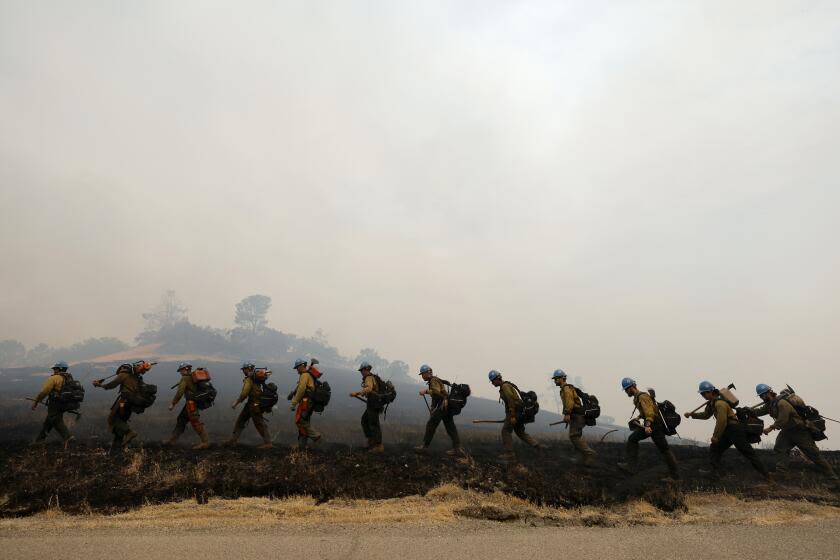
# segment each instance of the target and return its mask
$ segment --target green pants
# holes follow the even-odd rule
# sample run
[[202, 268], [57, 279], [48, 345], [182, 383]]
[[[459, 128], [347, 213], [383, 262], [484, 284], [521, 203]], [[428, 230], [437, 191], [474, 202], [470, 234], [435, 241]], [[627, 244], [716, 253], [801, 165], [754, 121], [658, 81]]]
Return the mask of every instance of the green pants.
[[114, 436], [114, 444], [118, 446], [122, 444], [123, 438], [132, 431], [128, 423], [132, 413], [129, 404], [120, 399], [111, 407], [111, 412], [108, 419], [109, 425]]
[[524, 442], [530, 446], [535, 447], [539, 445], [537, 441], [532, 437], [526, 433], [524, 424], [518, 421], [516, 424], [512, 424], [509, 417], [506, 418], [502, 426], [501, 434], [502, 444], [505, 451], [512, 451], [513, 445], [513, 441], [512, 434], [514, 433]]
[[739, 425], [728, 425], [722, 435], [719, 442], [710, 444], [710, 459], [714, 471], [719, 472], [722, 455], [729, 447], [734, 446], [752, 465], [758, 472], [767, 477], [768, 473], [766, 468], [758, 457], [755, 451], [749, 442], [746, 434], [743, 428]]
[[49, 433], [53, 428], [57, 431], [64, 441], [68, 440], [71, 436], [71, 435], [63, 420], [63, 413], [57, 403], [49, 403], [46, 417], [36, 441], [44, 441]]
[[446, 431], [451, 440], [454, 447], [460, 447], [459, 435], [455, 424], [453, 415], [446, 411], [441, 405], [436, 408], [434, 408], [426, 425], [424, 440], [424, 446], [429, 446], [440, 423], [443, 422]]
[[382, 435], [379, 418], [381, 410], [370, 407], [366, 407], [365, 411], [361, 418], [361, 424], [364, 434], [371, 444], [378, 445], [382, 443]]
[[585, 457], [594, 455], [594, 452], [582, 438], [583, 429], [587, 423], [583, 414], [570, 414], [569, 433], [569, 438], [572, 445], [577, 452]]
[[667, 465], [670, 473], [674, 476], [678, 475], [678, 470], [675, 457], [669, 446], [664, 428], [661, 424], [655, 423], [652, 427], [652, 434], [647, 434], [644, 429], [635, 429], [629, 437], [626, 443], [625, 452], [626, 461], [632, 468], [638, 464], [639, 447], [639, 443], [647, 438], [651, 438]]
[[779, 472], [787, 470], [790, 460], [790, 451], [795, 447], [799, 449], [802, 453], [829, 476], [833, 478], [837, 476], [832, 467], [821, 454], [819, 449], [814, 441], [813, 437], [808, 429], [803, 426], [795, 426], [797, 427], [785, 428], [780, 431], [777, 437], [774, 448], [776, 459], [776, 468]]
[[266, 444], [271, 441], [268, 428], [258, 403], [247, 402], [237, 418], [233, 435], [234, 440], [238, 439], [241, 433], [247, 425], [249, 421], [253, 421], [254, 426]]

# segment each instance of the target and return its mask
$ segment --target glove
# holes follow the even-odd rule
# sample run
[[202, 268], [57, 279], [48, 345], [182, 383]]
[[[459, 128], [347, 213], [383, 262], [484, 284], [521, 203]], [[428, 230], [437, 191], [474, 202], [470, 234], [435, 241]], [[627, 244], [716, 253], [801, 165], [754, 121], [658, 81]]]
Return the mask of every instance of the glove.
[[293, 411], [295, 411], [297, 407], [297, 405], [293, 403], [290, 406], [290, 410]]

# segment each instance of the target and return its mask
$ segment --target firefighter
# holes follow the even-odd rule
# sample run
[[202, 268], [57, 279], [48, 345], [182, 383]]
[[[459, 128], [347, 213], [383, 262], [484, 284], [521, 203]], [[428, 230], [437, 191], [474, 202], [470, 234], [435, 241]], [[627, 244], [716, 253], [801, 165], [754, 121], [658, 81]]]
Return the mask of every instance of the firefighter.
[[650, 437], [660, 453], [668, 468], [671, 478], [675, 480], [680, 479], [676, 460], [673, 452], [670, 448], [666, 436], [666, 427], [656, 402], [649, 393], [640, 391], [634, 380], [628, 377], [622, 380], [621, 385], [627, 396], [633, 398], [635, 408], [639, 411], [643, 424], [638, 428], [633, 430], [626, 443], [624, 463], [618, 463], [618, 467], [629, 472], [637, 467], [638, 462], [639, 448], [639, 442]]
[[578, 395], [575, 387], [567, 382], [567, 375], [562, 369], [556, 369], [551, 376], [556, 386], [560, 387], [560, 394], [563, 405], [563, 419], [568, 427], [570, 441], [575, 450], [582, 456], [585, 465], [592, 465], [595, 453], [582, 438], [583, 429], [586, 424], [586, 420], [584, 415], [582, 399]]
[[196, 401], [192, 398], [196, 391], [196, 385], [193, 380], [192, 373], [193, 366], [185, 361], [179, 364], [177, 371], [180, 375], [180, 380], [177, 386], [177, 391], [168, 408], [171, 412], [183, 396], [185, 403], [177, 418], [175, 427], [169, 439], [165, 441], [163, 445], [174, 445], [185, 430], [189, 422], [200, 439], [200, 443], [196, 444], [193, 449], [206, 449], [210, 447], [208, 435], [204, 426], [200, 419], [200, 415]]
[[61, 437], [66, 449], [74, 438], [70, 433], [63, 419], [63, 412], [59, 400], [59, 396], [64, 386], [66, 379], [70, 374], [68, 373], [69, 365], [63, 361], [59, 361], [52, 368], [52, 374], [48, 377], [34, 401], [30, 409], [34, 410], [46, 397], [47, 401], [47, 415], [41, 429], [33, 445], [44, 443], [49, 432], [54, 428]]
[[242, 389], [238, 398], [232, 403], [231, 408], [235, 409], [239, 404], [246, 400], [245, 405], [237, 418], [232, 436], [225, 444], [229, 446], [236, 445], [242, 432], [247, 425], [249, 421], [253, 421], [254, 427], [263, 439], [263, 444], [259, 445], [257, 449], [269, 449], [273, 447], [268, 429], [260, 403], [265, 379], [260, 379], [256, 374], [256, 366], [250, 362], [246, 362], [240, 367], [244, 377]]
[[315, 390], [315, 382], [306, 360], [302, 358], [297, 358], [293, 368], [299, 375], [298, 383], [291, 400], [291, 410], [295, 412], [295, 422], [298, 432], [298, 446], [302, 449], [306, 448], [309, 439], [317, 443], [322, 437], [320, 433], [311, 427], [311, 419], [314, 409], [310, 394]]
[[102, 379], [92, 381], [93, 385], [108, 390], [119, 388], [119, 394], [110, 411], [108, 422], [114, 437], [111, 449], [113, 453], [125, 449], [132, 440], [139, 435], [131, 429], [129, 422], [132, 412], [132, 407], [128, 400], [133, 394], [137, 394], [142, 381], [142, 376], [151, 369], [153, 364], [140, 359], [132, 364], [123, 364], [118, 367], [113, 380], [106, 383]]
[[433, 374], [433, 369], [428, 365], [423, 364], [420, 368], [419, 374], [428, 385], [427, 389], [420, 390], [419, 394], [425, 398], [426, 394], [431, 396], [430, 418], [427, 423], [422, 446], [415, 448], [415, 452], [423, 454], [427, 452], [439, 424], [443, 422], [446, 431], [452, 442], [453, 448], [445, 453], [452, 456], [458, 455], [462, 453], [459, 436], [453, 416], [448, 409], [448, 392], [445, 383]]
[[748, 439], [744, 429], [739, 422], [731, 404], [722, 397], [718, 389], [710, 381], [704, 381], [699, 384], [698, 392], [708, 401], [704, 409], [699, 412], [684, 413], [686, 418], [703, 419], [715, 418], [715, 425], [709, 449], [712, 473], [717, 476], [721, 475], [720, 465], [723, 453], [730, 447], [734, 445], [737, 449], [765, 479], [769, 480], [769, 475], [766, 468], [760, 460]]
[[779, 430], [774, 447], [776, 458], [776, 472], [787, 472], [790, 460], [790, 452], [795, 446], [809, 459], [823, 471], [826, 476], [834, 480], [838, 480], [838, 475], [821, 453], [815, 442], [811, 431], [807, 428], [805, 419], [797, 411], [797, 407], [804, 407], [805, 403], [797, 394], [779, 395], [768, 385], [759, 383], [756, 387], [757, 396], [764, 402], [757, 411], [757, 416], [769, 415], [776, 421], [764, 430], [764, 435], [768, 434], [775, 430]]
[[369, 452], [377, 454], [384, 453], [384, 446], [382, 442], [382, 435], [379, 416], [383, 410], [376, 397], [380, 390], [377, 379], [372, 372], [372, 365], [366, 361], [363, 361], [358, 370], [362, 376], [362, 390], [350, 394], [351, 397], [360, 398], [365, 398], [366, 402], [365, 411], [361, 418], [361, 425], [368, 442], [367, 448]]
[[510, 460], [514, 459], [512, 434], [514, 433], [526, 444], [534, 448], [542, 447], [533, 437], [526, 433], [524, 424], [521, 420], [523, 402], [518, 390], [511, 382], [503, 380], [501, 372], [492, 369], [488, 374], [488, 378], [493, 386], [499, 388], [500, 399], [505, 403], [505, 419], [502, 426], [501, 435], [503, 450], [500, 458]]

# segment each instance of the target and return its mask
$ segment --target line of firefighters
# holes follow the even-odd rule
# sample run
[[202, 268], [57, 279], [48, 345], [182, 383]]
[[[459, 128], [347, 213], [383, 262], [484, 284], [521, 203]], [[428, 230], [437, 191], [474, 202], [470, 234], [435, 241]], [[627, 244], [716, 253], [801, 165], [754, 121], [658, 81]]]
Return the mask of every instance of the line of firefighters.
[[[776, 421], [764, 430], [765, 435], [774, 430], [781, 430], [775, 442], [776, 471], [786, 471], [791, 452], [795, 446], [830, 478], [837, 481], [838, 475], [822, 455], [797, 408], [805, 404], [798, 395], [779, 395], [766, 384], [758, 384], [756, 392], [763, 402], [756, 410], [757, 416], [769, 415]], [[769, 479], [768, 470], [758, 457], [737, 417], [733, 406], [712, 383], [703, 380], [698, 391], [707, 402], [703, 409], [684, 413], [685, 418], [716, 419], [710, 448], [711, 475], [721, 475], [721, 457], [733, 445], [764, 478]], [[637, 468], [640, 441], [650, 438], [662, 456], [672, 479], [680, 479], [678, 464], [666, 438], [668, 431], [656, 400], [647, 392], [641, 391], [633, 379], [624, 377], [621, 387], [639, 412], [638, 423], [626, 442], [625, 461], [617, 466], [630, 474]], [[137, 390], [143, 375], [153, 365], [143, 360], [130, 365], [120, 366], [112, 381], [95, 380], [92, 385], [106, 389], [119, 388], [120, 394], [111, 409], [108, 422], [114, 437], [112, 449], [121, 450], [138, 435], [128, 426], [132, 411], [125, 396]], [[419, 374], [428, 386], [418, 394], [431, 397], [430, 414], [422, 444], [414, 450], [421, 454], [426, 454], [438, 427], [442, 422], [453, 446], [446, 454], [457, 456], [464, 453], [453, 415], [448, 409], [449, 392], [446, 383], [436, 376], [430, 366], [422, 365]], [[322, 436], [311, 424], [314, 408], [311, 395], [321, 374], [313, 362], [300, 358], [293, 365], [299, 376], [297, 386], [288, 396], [298, 432], [298, 446], [304, 449], [309, 441], [318, 442]], [[234, 446], [250, 420], [262, 438], [261, 450], [271, 448], [272, 442], [260, 403], [264, 384], [254, 375], [255, 365], [247, 361], [241, 367], [244, 377], [242, 389], [238, 397], [231, 405], [235, 410], [242, 402], [246, 404], [237, 418], [232, 436], [225, 444]], [[516, 386], [503, 378], [501, 372], [490, 370], [488, 379], [498, 390], [505, 407], [505, 417], [501, 427], [502, 459], [514, 459], [512, 434], [516, 434], [527, 445], [538, 449], [544, 447], [527, 433], [521, 416], [523, 404], [522, 395]], [[560, 389], [564, 422], [568, 427], [569, 441], [586, 466], [594, 462], [595, 453], [582, 438], [586, 421], [579, 392], [568, 382], [566, 373], [559, 369], [553, 372], [552, 380]], [[185, 403], [177, 417], [175, 429], [165, 444], [174, 445], [189, 423], [201, 440], [193, 449], [209, 448], [209, 440], [196, 403], [191, 397], [196, 391], [191, 364], [181, 363], [178, 368], [180, 381], [169, 407], [170, 412], [184, 397]], [[380, 378], [373, 374], [371, 364], [363, 361], [358, 370], [362, 376], [362, 389], [349, 395], [367, 402], [361, 422], [369, 453], [384, 453], [379, 417], [385, 408], [372, 397], [380, 392]], [[60, 393], [65, 379], [70, 378], [67, 363], [59, 361], [33, 401], [32, 410], [47, 398], [47, 417], [34, 444], [43, 443], [51, 429], [57, 430], [67, 447], [73, 439], [63, 420], [63, 414], [54, 397]]]

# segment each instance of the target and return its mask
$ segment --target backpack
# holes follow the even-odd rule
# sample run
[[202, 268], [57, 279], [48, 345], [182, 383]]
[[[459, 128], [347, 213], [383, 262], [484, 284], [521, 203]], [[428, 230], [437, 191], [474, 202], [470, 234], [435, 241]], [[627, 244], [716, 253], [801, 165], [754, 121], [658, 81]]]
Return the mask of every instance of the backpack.
[[534, 423], [536, 414], [539, 412], [539, 406], [537, 394], [533, 391], [523, 392], [513, 383], [507, 382], [517, 391], [522, 401], [522, 406], [517, 420], [523, 424]]
[[331, 389], [329, 383], [320, 381], [319, 379], [313, 376], [315, 386], [314, 390], [311, 391], [310, 398], [313, 405], [313, 411], [322, 413], [330, 401], [331, 397]]
[[666, 436], [678, 435], [676, 427], [680, 425], [682, 417], [676, 410], [675, 406], [672, 402], [667, 400], [660, 402], [656, 401], [656, 393], [654, 389], [650, 388], [647, 392], [659, 410], [659, 417], [654, 420], [662, 423]]
[[586, 426], [596, 426], [596, 420], [600, 415], [600, 406], [596, 395], [588, 394], [576, 387], [574, 387], [577, 395], [581, 400]]
[[136, 414], [141, 414], [156, 401], [157, 386], [152, 384], [148, 384], [143, 381], [142, 377], [136, 375], [137, 381], [137, 387], [136, 391], [127, 391], [123, 393], [123, 397], [130, 406], [131, 411]]
[[396, 390], [393, 384], [390, 380], [384, 382], [377, 374], [371, 374], [375, 378], [377, 385], [377, 392], [368, 395], [368, 402], [374, 409], [382, 409], [386, 407], [396, 399]]
[[203, 410], [213, 406], [218, 391], [212, 386], [210, 375], [208, 370], [204, 368], [198, 368], [192, 372], [192, 379], [195, 385], [195, 391], [190, 395], [190, 399], [194, 401], [198, 409]]
[[764, 421], [758, 417], [756, 411], [749, 407], [740, 407], [735, 409], [736, 416], [747, 436], [747, 440], [752, 444], [760, 443], [761, 437], [763, 435]]
[[827, 439], [826, 432], [826, 423], [816, 408], [805, 404], [801, 397], [797, 398], [795, 402], [790, 399], [791, 396], [798, 396], [792, 391], [783, 390], [780, 397], [790, 403], [794, 408], [796, 412], [802, 419], [806, 428], [808, 429], [815, 441], [821, 441]]
[[653, 401], [657, 404], [660, 414], [660, 419], [664, 426], [665, 434], [670, 436], [677, 435], [677, 426], [680, 425], [682, 417], [676, 410], [675, 406], [671, 401], [665, 400], [666, 401], [659, 402]]
[[66, 373], [62, 389], [56, 394], [55, 399], [61, 412], [66, 412], [78, 410], [84, 399], [85, 391], [80, 381], [76, 380], [68, 373]]
[[468, 398], [470, 396], [471, 392], [469, 385], [465, 384], [452, 384], [446, 381], [443, 382], [451, 388], [447, 399], [447, 409], [448, 413], [454, 416], [459, 414], [465, 406]]
[[262, 412], [271, 412], [272, 408], [276, 405], [279, 399], [276, 383], [264, 383], [261, 392], [259, 399], [259, 407]]

